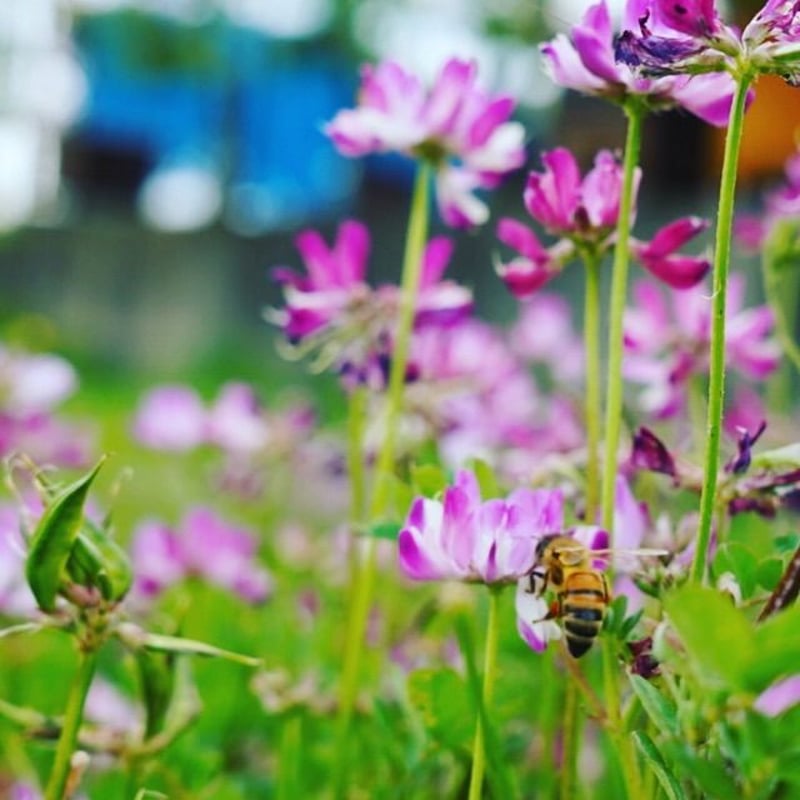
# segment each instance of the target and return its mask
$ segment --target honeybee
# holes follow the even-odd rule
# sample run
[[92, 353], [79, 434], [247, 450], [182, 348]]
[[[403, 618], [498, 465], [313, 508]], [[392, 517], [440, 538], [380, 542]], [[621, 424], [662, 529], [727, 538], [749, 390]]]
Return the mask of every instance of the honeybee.
[[[537, 544], [535, 565], [530, 573], [530, 592], [542, 596], [549, 586], [557, 597], [545, 619], [559, 619], [563, 630], [568, 650], [571, 656], [578, 659], [589, 650], [600, 631], [611, 599], [607, 578], [603, 571], [592, 565], [596, 558], [609, 555], [611, 550], [591, 550], [573, 538], [558, 534], [543, 536]], [[657, 556], [664, 555], [668, 551], [653, 549], [642, 549], [633, 551], [623, 551], [628, 554]]]

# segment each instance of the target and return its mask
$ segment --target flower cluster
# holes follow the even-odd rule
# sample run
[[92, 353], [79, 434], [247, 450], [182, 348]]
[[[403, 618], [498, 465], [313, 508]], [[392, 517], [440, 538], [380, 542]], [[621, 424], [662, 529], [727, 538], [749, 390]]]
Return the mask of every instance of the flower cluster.
[[[501, 219], [498, 225], [498, 237], [505, 244], [518, 252], [519, 256], [507, 263], [499, 262], [495, 268], [510, 290], [518, 297], [527, 297], [560, 272], [564, 265], [577, 256], [599, 259], [613, 245], [615, 228], [619, 215], [622, 184], [622, 168], [611, 152], [602, 150], [596, 157], [593, 168], [582, 178], [575, 156], [563, 147], [542, 154], [543, 172], [530, 172], [524, 194], [524, 203], [529, 214], [551, 234], [561, 238], [549, 248], [543, 246], [534, 232], [518, 221], [508, 218]], [[689, 288], [703, 279], [710, 265], [706, 258], [679, 254], [677, 250], [705, 229], [708, 223], [698, 217], [685, 217], [662, 227], [649, 243], [632, 239], [630, 246], [632, 254], [650, 273], [673, 288]], [[640, 178], [638, 169], [635, 178], [634, 201]]]
[[792, 84], [800, 84], [800, 5], [794, 0], [769, 0], [742, 30], [723, 22], [713, 0], [637, 0], [638, 13], [635, 21], [617, 42], [616, 55], [619, 60], [646, 73], [658, 75], [680, 73], [713, 72], [776, 74]]
[[[634, 286], [633, 296], [635, 304], [625, 312], [625, 350], [624, 373], [628, 379], [646, 387], [638, 398], [641, 410], [660, 418], [673, 417], [686, 408], [687, 393], [693, 379], [704, 377], [708, 371], [708, 350], [711, 327], [711, 304], [707, 288], [700, 286], [689, 291], [672, 292], [668, 299], [660, 288], [652, 283], [640, 282]], [[726, 348], [727, 365], [749, 379], [763, 380], [778, 367], [781, 350], [772, 335], [773, 313], [767, 305], [744, 309], [745, 285], [741, 276], [734, 276], [728, 286]]]
[[430, 89], [426, 89], [418, 78], [392, 61], [363, 67], [358, 107], [339, 112], [324, 130], [343, 154], [356, 157], [373, 153], [398, 152], [429, 161], [435, 168], [439, 212], [446, 223], [456, 228], [483, 224], [488, 218], [488, 207], [472, 193], [479, 188], [494, 188], [505, 174], [521, 166], [524, 160], [524, 131], [521, 124], [509, 120], [514, 108], [514, 101], [508, 96], [492, 96], [478, 86], [476, 63], [453, 58], [445, 64]]
[[[373, 288], [365, 281], [371, 239], [365, 226], [355, 221], [347, 221], [340, 226], [333, 246], [329, 248], [316, 231], [305, 231], [298, 236], [296, 242], [306, 268], [306, 276], [285, 268], [276, 268], [273, 273], [284, 289], [286, 306], [270, 313], [271, 320], [280, 326], [289, 342], [296, 344], [300, 353], [316, 350], [318, 367], [335, 366], [348, 383], [364, 383], [381, 389], [387, 380], [394, 328], [398, 316], [399, 290], [394, 284]], [[467, 315], [472, 307], [472, 296], [468, 290], [442, 278], [453, 251], [449, 238], [437, 237], [429, 242], [423, 257], [421, 281], [416, 306], [416, 324], [448, 324]]]
[[14, 452], [24, 452], [37, 462], [67, 467], [85, 465], [90, 457], [93, 437], [88, 429], [64, 421], [56, 413], [59, 406], [75, 392], [79, 383], [74, 368], [63, 358], [50, 354], [29, 354], [0, 346], [0, 455], [6, 456]]
[[[603, 97], [622, 104], [633, 100], [653, 110], [661, 110], [677, 107], [683, 108], [712, 125], [722, 126], [727, 123], [733, 92], [733, 82], [727, 74], [706, 74], [693, 76], [673, 75], [654, 77], [642, 75], [624, 60], [617, 60], [615, 52], [615, 40], [608, 7], [604, 0], [587, 9], [581, 22], [570, 30], [569, 35], [560, 34], [541, 48], [547, 70], [556, 84], [587, 94]], [[628, 0], [625, 6], [623, 27], [636, 28], [644, 12], [642, 0]]]
[[131, 547], [136, 579], [134, 590], [142, 598], [154, 597], [172, 585], [192, 576], [197, 576], [237, 594], [248, 602], [259, 603], [267, 600], [272, 590], [272, 579], [267, 570], [255, 562], [257, 542], [253, 535], [245, 529], [232, 526], [208, 508], [196, 507], [188, 510], [176, 530], [158, 521], [143, 522], [136, 529]]

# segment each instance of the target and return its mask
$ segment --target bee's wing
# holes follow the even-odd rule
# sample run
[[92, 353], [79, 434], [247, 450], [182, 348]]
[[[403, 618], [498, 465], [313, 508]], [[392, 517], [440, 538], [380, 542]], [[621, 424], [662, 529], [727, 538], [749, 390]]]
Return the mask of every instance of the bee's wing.
[[636, 549], [614, 548], [601, 549], [591, 550], [591, 555], [599, 557], [612, 556], [651, 557], [660, 557], [670, 555], [670, 551], [662, 548], [640, 548]]

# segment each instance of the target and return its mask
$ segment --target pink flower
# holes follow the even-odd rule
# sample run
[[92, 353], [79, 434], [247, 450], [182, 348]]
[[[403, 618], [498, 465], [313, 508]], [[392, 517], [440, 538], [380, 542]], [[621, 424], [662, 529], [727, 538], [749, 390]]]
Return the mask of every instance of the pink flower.
[[31, 617], [36, 610], [37, 605], [25, 578], [26, 545], [22, 532], [21, 510], [11, 505], [2, 504], [0, 508], [0, 613], [15, 617]]
[[310, 336], [327, 325], [346, 310], [347, 306], [365, 297], [370, 291], [365, 281], [370, 245], [369, 232], [363, 224], [353, 221], [345, 221], [340, 225], [333, 245], [329, 248], [317, 231], [307, 230], [299, 234], [295, 241], [308, 273], [304, 277], [286, 268], [276, 268], [272, 273], [284, 287], [287, 302], [279, 320], [288, 339], [294, 341]]
[[570, 305], [562, 296], [541, 291], [519, 305], [519, 317], [512, 327], [509, 336], [512, 350], [528, 363], [547, 366], [556, 381], [563, 383], [575, 383], [582, 378], [584, 367], [583, 343], [579, 334], [573, 327]]
[[756, 699], [753, 705], [753, 709], [768, 717], [775, 717], [781, 714], [800, 703], [800, 673], [774, 683], [760, 694]]
[[[721, 126], [726, 125], [732, 98], [733, 83], [730, 76], [722, 74], [687, 76], [643, 77], [625, 63], [617, 62], [615, 58], [614, 35], [607, 6], [604, 0], [588, 8], [581, 22], [570, 30], [569, 35], [560, 34], [541, 47], [546, 69], [557, 84], [587, 94], [600, 96], [621, 103], [633, 94], [654, 110], [682, 107], [710, 124]], [[630, 0], [626, 3], [624, 26], [630, 28], [637, 26], [641, 13], [639, 0]]]
[[[499, 263], [496, 269], [511, 291], [520, 299], [536, 291], [574, 257], [588, 252], [598, 258], [611, 248], [620, 208], [622, 184], [622, 167], [609, 151], [602, 151], [596, 156], [593, 168], [582, 178], [575, 156], [563, 147], [542, 154], [543, 172], [530, 172], [524, 195], [525, 205], [530, 215], [550, 233], [563, 238], [547, 250], [532, 231], [512, 219], [502, 219], [498, 226], [498, 238], [521, 254], [507, 264]], [[633, 256], [657, 278], [675, 288], [688, 288], [701, 280], [711, 266], [706, 258], [683, 255], [675, 251], [707, 227], [707, 222], [697, 217], [685, 217], [662, 227], [649, 243], [632, 239], [630, 245]], [[634, 207], [641, 174], [637, 169], [634, 179], [633, 198]]]
[[494, 499], [482, 501], [477, 481], [472, 472], [458, 471], [455, 484], [447, 489], [441, 501], [420, 497], [414, 501], [398, 540], [400, 564], [404, 574], [415, 580], [454, 580], [477, 581], [491, 584], [516, 581], [531, 569], [535, 556], [536, 542], [541, 535], [560, 529], [564, 523], [561, 491], [517, 489], [506, 500]]
[[229, 453], [251, 453], [264, 450], [270, 441], [270, 427], [265, 414], [251, 386], [244, 383], [231, 382], [224, 385], [206, 415], [205, 434], [206, 439]]
[[719, 16], [713, 0], [636, 0], [637, 14], [635, 20], [629, 20], [629, 28], [620, 38], [616, 51], [617, 58], [629, 65], [651, 74], [676, 74], [702, 70], [739, 74], [748, 69], [758, 74], [776, 74], [794, 86], [800, 82], [800, 5], [794, 0], [769, 0], [742, 30], [725, 24]]
[[[624, 329], [626, 356], [622, 367], [627, 378], [646, 387], [639, 399], [640, 408], [662, 418], [672, 416], [684, 408], [687, 385], [693, 375], [706, 375], [708, 368], [708, 354], [711, 326], [711, 301], [704, 286], [685, 291], [671, 293], [669, 303], [660, 289], [654, 284], [641, 282], [634, 287], [635, 306], [626, 310]], [[733, 276], [728, 287], [726, 339], [726, 358], [729, 366], [748, 378], [763, 380], [777, 368], [780, 357], [779, 345], [771, 336], [773, 325], [773, 313], [766, 305], [744, 310], [744, 283], [740, 276]]]
[[203, 442], [205, 435], [206, 413], [202, 400], [193, 389], [179, 385], [166, 385], [154, 389], [145, 396], [136, 414], [133, 425], [133, 434], [140, 443], [153, 449], [175, 451], [185, 451], [195, 448]]
[[445, 63], [431, 89], [425, 89], [419, 79], [393, 61], [363, 67], [358, 107], [340, 111], [324, 130], [344, 155], [355, 157], [393, 151], [430, 161], [437, 170], [437, 189], [440, 212], [447, 224], [463, 227], [484, 222], [489, 210], [471, 193], [478, 188], [493, 188], [502, 176], [522, 165], [524, 158], [524, 130], [519, 123], [509, 121], [514, 105], [510, 97], [489, 95], [477, 86], [477, 64], [453, 58]]
[[654, 276], [674, 289], [688, 289], [699, 283], [705, 276], [710, 268], [710, 262], [707, 258], [684, 255], [674, 252], [709, 226], [708, 221], [697, 217], [683, 217], [661, 228], [650, 242], [631, 241], [631, 250], [636, 259]]
[[[272, 312], [271, 319], [281, 325], [288, 338], [305, 352], [318, 345], [318, 367], [335, 366], [347, 385], [364, 384], [379, 390], [385, 385], [400, 302], [400, 289], [395, 285], [384, 285], [374, 289], [365, 282], [369, 237], [367, 229], [359, 223], [349, 222], [340, 227], [335, 245], [329, 250], [317, 233], [306, 232], [298, 242], [308, 270], [308, 276], [301, 276], [282, 267], [274, 272], [284, 286], [286, 307]], [[452, 255], [452, 242], [444, 237], [436, 237], [429, 241], [424, 251], [419, 291], [415, 308], [415, 323], [417, 327], [430, 324], [449, 325], [468, 315], [472, 307], [472, 295], [469, 290], [442, 277]]]
[[248, 602], [259, 603], [268, 599], [272, 588], [272, 579], [267, 571], [255, 563], [257, 543], [252, 534], [244, 529], [232, 526], [210, 509], [198, 507], [187, 511], [177, 531], [157, 522], [144, 522], [135, 532], [132, 547], [132, 553], [137, 591], [142, 596], [151, 597], [190, 575], [196, 575], [237, 594]]

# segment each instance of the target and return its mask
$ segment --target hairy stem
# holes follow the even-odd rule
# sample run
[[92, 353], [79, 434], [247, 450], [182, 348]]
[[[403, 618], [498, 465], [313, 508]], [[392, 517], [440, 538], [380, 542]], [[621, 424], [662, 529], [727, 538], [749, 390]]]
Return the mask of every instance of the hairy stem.
[[623, 352], [623, 318], [627, 294], [627, 280], [629, 261], [629, 244], [637, 165], [641, 148], [643, 111], [639, 106], [630, 105], [625, 108], [628, 121], [623, 167], [623, 182], [614, 254], [609, 315], [608, 360], [605, 418], [605, 452], [602, 491], [602, 525], [609, 532], [610, 546], [613, 546], [613, 525], [615, 488], [618, 460], [618, 452], [621, 429], [623, 393], [622, 366]]
[[752, 79], [744, 75], [738, 81], [731, 108], [725, 144], [719, 194], [713, 272], [713, 296], [707, 416], [707, 435], [704, 466], [704, 478], [700, 503], [700, 521], [690, 579], [697, 584], [705, 579], [707, 554], [714, 518], [725, 385], [725, 341], [726, 299], [738, 160], [740, 150], [747, 93]]
[[599, 456], [601, 397], [600, 354], [600, 280], [599, 263], [596, 257], [590, 255], [585, 258], [586, 281], [584, 311], [584, 336], [586, 381], [585, 422], [587, 434], [586, 476], [585, 495], [585, 519], [588, 524], [594, 524], [597, 516], [599, 493]]

